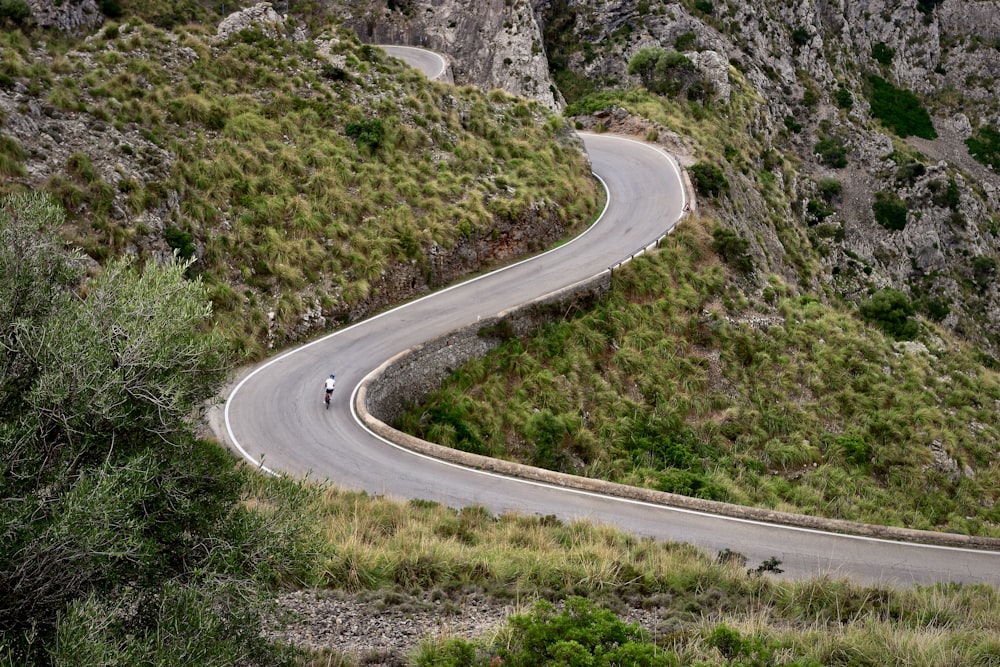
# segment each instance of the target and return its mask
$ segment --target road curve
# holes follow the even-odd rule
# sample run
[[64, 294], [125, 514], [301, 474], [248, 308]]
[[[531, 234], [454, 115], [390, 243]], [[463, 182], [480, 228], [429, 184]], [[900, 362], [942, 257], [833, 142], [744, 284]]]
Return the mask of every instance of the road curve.
[[[686, 198], [677, 166], [667, 154], [645, 143], [606, 135], [583, 135], [595, 171], [608, 191], [608, 204], [599, 222], [574, 241], [531, 259], [432, 294], [289, 351], [250, 369], [231, 391], [224, 406], [224, 422], [216, 428], [220, 437], [249, 461], [270, 471], [329, 480], [341, 487], [402, 499], [422, 498], [453, 507], [481, 504], [493, 512], [536, 513], [613, 525], [640, 535], [696, 544], [714, 552], [727, 548], [745, 554], [753, 565], [775, 556], [788, 576], [826, 575], [902, 585], [946, 581], [1000, 585], [1000, 553], [985, 551], [898, 542], [747, 521], [547, 485], [460, 467], [403, 449], [368, 432], [352, 414], [353, 395], [362, 379], [387, 359], [412, 346], [589, 277], [628, 256], [668, 230], [680, 219]], [[338, 389], [329, 412], [321, 403], [321, 381], [331, 372], [337, 373]]]
[[448, 62], [444, 56], [436, 52], [416, 47], [397, 45], [382, 45], [381, 48], [389, 55], [404, 61], [409, 65], [423, 72], [427, 78], [433, 81], [444, 81], [451, 82], [451, 73]]

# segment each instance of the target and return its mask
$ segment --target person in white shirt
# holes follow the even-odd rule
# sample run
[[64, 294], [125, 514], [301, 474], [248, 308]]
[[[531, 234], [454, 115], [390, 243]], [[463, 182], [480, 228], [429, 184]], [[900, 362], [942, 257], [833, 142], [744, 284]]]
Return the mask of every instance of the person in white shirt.
[[335, 386], [335, 374], [331, 374], [325, 381], [325, 390], [324, 403], [328, 403], [331, 399]]

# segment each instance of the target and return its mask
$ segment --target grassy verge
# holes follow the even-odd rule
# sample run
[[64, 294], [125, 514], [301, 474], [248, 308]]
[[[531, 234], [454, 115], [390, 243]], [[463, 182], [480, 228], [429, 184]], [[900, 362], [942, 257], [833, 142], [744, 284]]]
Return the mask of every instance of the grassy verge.
[[752, 303], [728, 282], [726, 270], [714, 255], [707, 218], [683, 224], [658, 253], [633, 262], [620, 274], [604, 305], [576, 319], [553, 323], [528, 340], [513, 340], [495, 352], [460, 369], [422, 406], [416, 406], [401, 419], [400, 428], [440, 444], [557, 470], [704, 498], [863, 522], [991, 536], [1000, 536], [998, 453], [1000, 374], [982, 367], [974, 353], [925, 322], [914, 342], [897, 343], [849, 311], [828, 307], [806, 297], [791, 297], [777, 278], [765, 289], [760, 303]]
[[[899, 590], [826, 578], [790, 582], [760, 573], [758, 564], [744, 562], [737, 553], [708, 554], [689, 546], [637, 538], [614, 529], [579, 522], [565, 523], [545, 516], [493, 515], [477, 506], [458, 510], [420, 501], [405, 503], [325, 486], [252, 476], [249, 501], [264, 511], [279, 511], [310, 529], [310, 545], [293, 578], [300, 585], [384, 596], [387, 606], [410, 595], [427, 595], [446, 602], [474, 592], [529, 608], [534, 599], [561, 605], [573, 596], [586, 597], [594, 606], [624, 616], [629, 609], [641, 609], [655, 617], [644, 640], [678, 659], [666, 664], [979, 664], [996, 653], [1000, 598], [996, 590], [986, 586], [933, 586]], [[513, 647], [508, 629], [464, 648], [451, 637], [427, 638], [423, 648], [407, 657], [406, 665], [488, 664], [503, 646]], [[444, 661], [457, 652], [468, 657], [458, 663]], [[553, 626], [542, 624], [540, 637]], [[354, 664], [344, 656], [339, 664]]]

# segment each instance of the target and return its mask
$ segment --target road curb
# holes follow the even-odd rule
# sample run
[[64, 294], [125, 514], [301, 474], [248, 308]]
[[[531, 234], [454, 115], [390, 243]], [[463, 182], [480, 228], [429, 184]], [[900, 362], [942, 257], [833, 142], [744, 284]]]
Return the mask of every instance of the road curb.
[[370, 413], [367, 408], [368, 390], [390, 366], [404, 361], [414, 350], [410, 349], [387, 361], [364, 380], [357, 391], [355, 409], [363, 424], [375, 434], [403, 448], [450, 463], [502, 475], [540, 482], [554, 486], [640, 501], [663, 506], [730, 517], [738, 519], [848, 535], [983, 550], [1000, 551], [1000, 539], [884, 526], [777, 511], [701, 499], [552, 471], [457, 450], [432, 443], [394, 429]]

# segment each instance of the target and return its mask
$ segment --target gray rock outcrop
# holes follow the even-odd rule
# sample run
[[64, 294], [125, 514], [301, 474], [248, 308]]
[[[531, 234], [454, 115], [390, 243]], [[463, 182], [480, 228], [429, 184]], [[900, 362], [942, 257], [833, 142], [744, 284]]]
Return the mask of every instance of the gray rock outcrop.
[[230, 14], [220, 22], [217, 31], [216, 39], [223, 40], [235, 34], [253, 27], [259, 28], [267, 35], [271, 37], [278, 36], [280, 27], [284, 25], [284, 20], [273, 8], [271, 2], [262, 2]]
[[77, 35], [91, 31], [103, 23], [104, 18], [95, 0], [29, 0], [28, 4], [30, 8], [32, 21], [41, 28]]
[[540, 28], [535, 14], [525, 1], [487, 0], [477, 3], [473, 12], [466, 4], [436, 0], [395, 3], [392, 10], [382, 2], [341, 3], [337, 10], [343, 20], [366, 42], [424, 47], [444, 53], [452, 60], [455, 83], [475, 85], [485, 90], [500, 88], [514, 95], [536, 100], [553, 109], [561, 108], [563, 100], [552, 84]]

